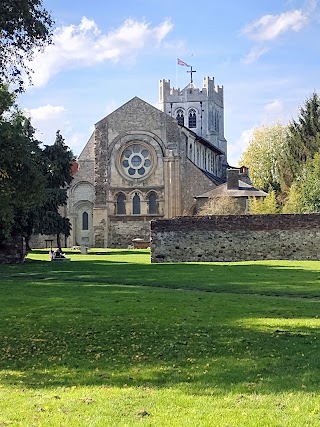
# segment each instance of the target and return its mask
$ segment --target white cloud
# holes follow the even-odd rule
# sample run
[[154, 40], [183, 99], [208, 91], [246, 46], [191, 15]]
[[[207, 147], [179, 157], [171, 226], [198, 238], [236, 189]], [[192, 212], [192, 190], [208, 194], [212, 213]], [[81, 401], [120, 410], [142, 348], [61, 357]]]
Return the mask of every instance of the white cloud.
[[252, 138], [253, 134], [255, 128], [253, 127], [248, 129], [247, 129], [242, 132], [240, 137], [236, 142], [232, 144], [228, 144], [228, 163], [233, 166], [237, 166], [237, 165], [242, 153], [244, 152]]
[[50, 145], [54, 142], [56, 132], [58, 129], [62, 131], [62, 135], [64, 136], [64, 132], [68, 129], [69, 123], [66, 119], [65, 115], [66, 109], [62, 106], [54, 106], [50, 104], [31, 109], [26, 109], [24, 113], [30, 117], [32, 126], [36, 129], [35, 137], [41, 141], [45, 144]]
[[152, 49], [159, 48], [167, 35], [174, 26], [168, 18], [157, 26], [152, 27], [149, 23], [136, 21], [131, 19], [126, 20], [121, 26], [105, 34], [99, 29], [93, 20], [83, 17], [79, 26], [71, 25], [58, 28], [55, 32], [53, 38], [53, 44], [46, 48], [45, 52], [37, 54], [34, 60], [29, 66], [35, 71], [32, 78], [35, 87], [44, 86], [52, 76], [58, 73], [63, 69], [67, 67], [88, 67], [106, 61], [118, 62], [121, 61], [126, 62], [134, 60], [139, 53], [145, 49]]
[[276, 15], [267, 14], [261, 17], [255, 21], [249, 24], [242, 29], [242, 34], [258, 42], [259, 44], [253, 47], [243, 60], [244, 63], [249, 64], [253, 63], [270, 49], [268, 45], [282, 34], [291, 31], [298, 32], [308, 25], [318, 4], [318, 0], [308, 0], [305, 4], [305, 9], [295, 9]]
[[47, 105], [32, 109], [26, 111], [34, 121], [39, 121], [51, 119], [54, 117], [59, 116], [66, 110], [63, 106], [52, 106], [51, 104], [47, 104]]
[[269, 50], [269, 48], [261, 46], [256, 46], [251, 49], [251, 51], [244, 57], [243, 62], [246, 64], [250, 64], [254, 62], [260, 57], [264, 54]]
[[256, 21], [250, 24], [243, 29], [243, 34], [245, 34], [257, 41], [268, 41], [274, 39], [284, 32], [291, 31], [298, 31], [308, 24], [308, 14], [303, 12], [302, 10], [297, 9], [290, 11], [277, 15], [265, 15], [260, 18]]
[[38, 140], [43, 142], [46, 145], [50, 145], [54, 143], [57, 130], [60, 130], [61, 134], [65, 140], [65, 142], [73, 151], [75, 155], [79, 155], [88, 140], [88, 136], [93, 132], [94, 126], [90, 127], [87, 133], [75, 132], [73, 125], [67, 117], [67, 110], [62, 106], [55, 106], [48, 104], [49, 105], [41, 106], [36, 108], [24, 110], [27, 116], [30, 117], [32, 126], [36, 129], [35, 136]]
[[265, 112], [271, 115], [278, 115], [282, 113], [283, 111], [283, 104], [281, 100], [277, 99], [265, 105], [264, 108]]

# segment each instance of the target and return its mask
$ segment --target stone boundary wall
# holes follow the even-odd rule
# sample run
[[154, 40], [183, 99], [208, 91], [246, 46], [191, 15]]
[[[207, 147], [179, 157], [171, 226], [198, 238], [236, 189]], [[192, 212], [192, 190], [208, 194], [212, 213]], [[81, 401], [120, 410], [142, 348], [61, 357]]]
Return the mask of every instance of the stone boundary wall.
[[4, 264], [19, 263], [23, 262], [26, 255], [26, 251], [25, 242], [22, 237], [16, 237], [3, 242], [0, 246], [0, 264]]
[[284, 259], [291, 260], [320, 260], [320, 214], [282, 214], [280, 215], [251, 215], [229, 216], [181, 217], [155, 220], [151, 222], [151, 262], [203, 262]]

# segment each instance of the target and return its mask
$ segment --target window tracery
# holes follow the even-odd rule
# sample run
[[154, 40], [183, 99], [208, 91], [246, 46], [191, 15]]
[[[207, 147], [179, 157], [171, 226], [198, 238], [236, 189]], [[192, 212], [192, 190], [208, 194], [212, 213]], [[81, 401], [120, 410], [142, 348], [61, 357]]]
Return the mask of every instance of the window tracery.
[[195, 109], [191, 109], [189, 112], [188, 119], [188, 127], [191, 128], [196, 128], [196, 111]]

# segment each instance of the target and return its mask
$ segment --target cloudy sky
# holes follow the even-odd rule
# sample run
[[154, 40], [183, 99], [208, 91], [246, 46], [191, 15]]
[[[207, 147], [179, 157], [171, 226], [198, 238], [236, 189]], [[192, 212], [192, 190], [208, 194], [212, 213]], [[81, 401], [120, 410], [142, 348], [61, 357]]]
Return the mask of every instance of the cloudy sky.
[[37, 57], [31, 65], [34, 71], [33, 84], [18, 100], [20, 106], [30, 112], [33, 125], [38, 129], [38, 136], [46, 145], [54, 142], [56, 129], [60, 129], [68, 144], [78, 156], [89, 138], [96, 122], [136, 95], [156, 107], [158, 100], [158, 85], [160, 79], [171, 79], [171, 86], [183, 88], [189, 81], [187, 68], [176, 65], [177, 57], [192, 65], [197, 72], [194, 76], [194, 84], [201, 89], [204, 76], [215, 77], [216, 84], [224, 86], [225, 98], [225, 135], [228, 141], [228, 159], [230, 164], [236, 166], [241, 154], [249, 140], [255, 127], [279, 121], [286, 123], [297, 116], [299, 107], [315, 91], [320, 91], [320, 7], [317, 0], [203, 0], [198, 3], [191, 2], [189, 7], [178, 1], [166, 0], [123, 0], [119, 3], [102, 0], [44, 0], [44, 5], [52, 14], [56, 22], [53, 44]]

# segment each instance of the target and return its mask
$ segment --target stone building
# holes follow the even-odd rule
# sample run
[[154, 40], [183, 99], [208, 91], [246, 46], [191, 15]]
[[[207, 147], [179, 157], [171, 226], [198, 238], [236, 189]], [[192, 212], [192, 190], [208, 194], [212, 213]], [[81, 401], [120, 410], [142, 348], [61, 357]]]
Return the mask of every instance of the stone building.
[[156, 218], [168, 218], [193, 214], [195, 207], [195, 196], [210, 190], [224, 182], [227, 163], [227, 149], [224, 134], [224, 122], [223, 87], [215, 86], [213, 78], [205, 77], [202, 90], [196, 89], [192, 82], [182, 90], [170, 88], [170, 81], [160, 80], [160, 110], [137, 97], [135, 97], [97, 123], [93, 133], [77, 160], [79, 166], [69, 191], [67, 214], [72, 224], [72, 233], [68, 240], [68, 246], [81, 245], [100, 247], [127, 247], [134, 238], [150, 239], [150, 220]]
[[247, 167], [242, 166], [241, 168], [231, 168], [227, 170], [227, 181], [206, 193], [196, 196], [196, 211], [199, 212], [204, 205], [210, 200], [225, 196], [235, 198], [243, 213], [248, 213], [249, 201], [250, 197], [261, 198], [265, 197], [269, 194], [252, 186]]

